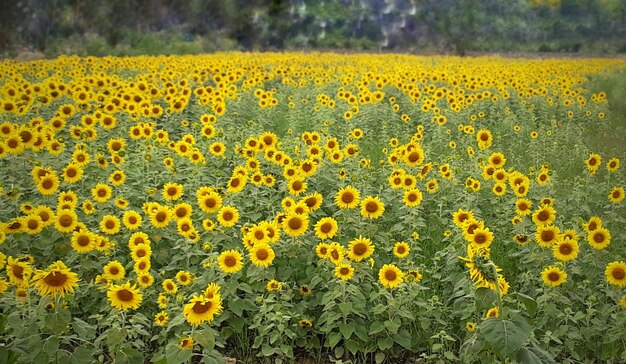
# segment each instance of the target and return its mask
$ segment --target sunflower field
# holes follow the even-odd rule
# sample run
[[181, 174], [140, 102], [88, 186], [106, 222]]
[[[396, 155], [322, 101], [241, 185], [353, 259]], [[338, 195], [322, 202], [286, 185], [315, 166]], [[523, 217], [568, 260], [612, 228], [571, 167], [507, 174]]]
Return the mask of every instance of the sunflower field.
[[0, 363], [222, 363], [229, 357], [245, 363], [363, 363], [448, 362], [575, 363], [626, 362], [626, 218], [623, 144], [591, 143], [600, 135], [624, 138], [608, 121], [625, 117], [614, 112], [601, 82], [625, 71], [624, 59], [543, 59], [311, 53], [220, 53], [211, 55], [105, 58], [65, 56], [50, 60], [0, 62]]

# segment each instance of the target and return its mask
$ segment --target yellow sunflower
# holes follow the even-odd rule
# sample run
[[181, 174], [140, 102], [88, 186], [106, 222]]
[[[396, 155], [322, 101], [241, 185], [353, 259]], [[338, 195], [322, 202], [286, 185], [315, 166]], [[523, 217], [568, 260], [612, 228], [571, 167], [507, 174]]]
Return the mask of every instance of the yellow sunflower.
[[175, 295], [178, 291], [178, 287], [175, 282], [171, 279], [166, 279], [162, 282], [162, 286], [163, 288], [165, 293], [171, 295]]
[[374, 253], [375, 247], [370, 239], [360, 236], [349, 242], [348, 248], [348, 259], [358, 262], [368, 258]]
[[183, 189], [184, 189], [183, 185], [182, 185], [178, 183], [169, 182], [164, 185], [162, 193], [163, 198], [168, 201], [174, 201], [179, 199], [183, 194]]
[[405, 242], [401, 241], [402, 242], [396, 242], [393, 249], [393, 253], [396, 257], [401, 259], [406, 257], [410, 253], [410, 249], [409, 245]]
[[149, 215], [152, 226], [159, 228], [163, 228], [167, 226], [170, 222], [172, 218], [171, 210], [166, 206], [157, 205], [154, 210], [150, 211]]
[[337, 265], [334, 271], [335, 276], [340, 279], [345, 281], [349, 280], [353, 277], [354, 273], [354, 269], [351, 264], [347, 263], [342, 263]]
[[465, 223], [466, 221], [474, 219], [474, 215], [473, 211], [469, 210], [464, 210], [460, 208], [460, 209], [453, 213], [453, 223], [458, 227], [462, 227]]
[[18, 259], [14, 259], [13, 257], [9, 256], [8, 261], [6, 265], [6, 269], [10, 284], [14, 285], [18, 287], [28, 287], [30, 278], [33, 272], [31, 266], [27, 262], [23, 262]]
[[368, 218], [372, 219], [376, 219], [380, 217], [384, 213], [385, 209], [383, 202], [377, 197], [367, 196], [361, 201], [361, 205], [360, 212], [362, 216]]
[[562, 238], [553, 248], [553, 256], [557, 259], [561, 261], [569, 261], [574, 259], [578, 256], [579, 250], [579, 246], [577, 241], [567, 238]]
[[102, 183], [99, 183], [91, 189], [91, 193], [93, 198], [96, 202], [104, 203], [110, 199], [112, 195], [112, 191], [111, 187], [107, 185]]
[[555, 266], [549, 266], [543, 270], [541, 274], [543, 282], [551, 287], [555, 287], [560, 285], [564, 283], [568, 277], [567, 273], [560, 268]]
[[161, 311], [155, 315], [155, 319], [154, 321], [157, 326], [163, 327], [169, 321], [169, 317], [166, 311]]
[[604, 249], [610, 245], [611, 239], [611, 235], [608, 229], [600, 227], [588, 233], [587, 240], [590, 246], [596, 250], [600, 250]]
[[625, 192], [623, 187], [614, 187], [610, 192], [608, 196], [610, 202], [615, 203], [613, 204], [618, 204], [623, 200], [625, 196]]
[[96, 246], [96, 241], [94, 234], [88, 231], [81, 231], [79, 232], [75, 231], [72, 235], [71, 242], [71, 246], [77, 253], [82, 254], [88, 253], [94, 250]]
[[379, 271], [379, 282], [384, 286], [388, 288], [395, 288], [403, 282], [404, 278], [404, 274], [399, 268], [392, 264], [385, 264]]
[[552, 248], [556, 244], [559, 239], [560, 229], [553, 225], [540, 225], [537, 229], [535, 236], [535, 240], [540, 247], [547, 248]]
[[416, 188], [412, 188], [412, 189], [407, 190], [404, 192], [403, 201], [406, 206], [411, 207], [416, 207], [420, 205], [422, 201], [423, 197], [423, 196], [420, 190]]
[[250, 261], [255, 265], [261, 267], [268, 267], [273, 261], [275, 257], [275, 253], [273, 249], [267, 244], [260, 243], [262, 244], [255, 244], [250, 251], [249, 256], [250, 254]]
[[201, 295], [194, 295], [184, 307], [183, 311], [186, 321], [192, 325], [197, 326], [204, 322], [210, 322], [214, 320], [215, 316], [221, 312], [223, 308], [221, 302], [221, 298], [219, 294], [210, 299]]
[[68, 294], [73, 293], [75, 288], [78, 286], [78, 275], [70, 270], [62, 261], [57, 261], [49, 266], [47, 270], [39, 270], [34, 274], [33, 279], [35, 285], [38, 289], [41, 296], [51, 295], [54, 299], [58, 295], [62, 296]]
[[307, 215], [296, 214], [294, 213], [289, 213], [282, 222], [282, 230], [287, 234], [295, 237], [303, 235], [308, 229], [309, 221]]
[[218, 211], [218, 215], [217, 219], [220, 224], [225, 227], [231, 227], [235, 225], [239, 220], [239, 211], [235, 207], [231, 206], [224, 206]]
[[234, 250], [228, 250], [223, 252], [218, 256], [218, 260], [219, 268], [225, 273], [231, 274], [235, 273], [239, 271], [243, 268], [243, 256], [238, 251]]
[[551, 206], [547, 205], [543, 205], [532, 214], [532, 221], [537, 225], [550, 225], [556, 218], [556, 210]]
[[142, 226], [143, 219], [142, 217], [137, 211], [133, 210], [128, 210], [123, 213], [122, 221], [127, 230], [135, 230]]
[[316, 223], [315, 228], [315, 235], [322, 240], [327, 239], [332, 239], [338, 231], [338, 223], [334, 218], [330, 217], [326, 217], [321, 219]]
[[107, 297], [109, 300], [112, 307], [125, 311], [132, 309], [137, 309], [141, 304], [143, 299], [143, 295], [139, 291], [136, 285], [131, 286], [130, 281], [122, 285], [118, 285], [112, 284], [109, 288], [107, 293]]
[[120, 262], [116, 261], [112, 261], [108, 263], [103, 267], [103, 276], [110, 280], [122, 280], [125, 276], [125, 268]]
[[64, 209], [56, 212], [55, 228], [60, 232], [63, 233], [68, 233], [74, 230], [78, 223], [78, 217], [75, 211], [71, 210]]
[[359, 191], [354, 188], [355, 187], [347, 186], [338, 191], [335, 197], [335, 203], [339, 208], [344, 209], [350, 209], [355, 207], [359, 204], [360, 200], [360, 195]]

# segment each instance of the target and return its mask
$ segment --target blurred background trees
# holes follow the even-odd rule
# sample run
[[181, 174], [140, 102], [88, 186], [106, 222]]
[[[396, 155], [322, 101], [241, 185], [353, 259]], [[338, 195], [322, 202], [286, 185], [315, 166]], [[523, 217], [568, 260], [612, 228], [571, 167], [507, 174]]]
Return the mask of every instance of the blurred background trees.
[[103, 55], [114, 54], [201, 53], [221, 50], [346, 49], [464, 54], [468, 52], [570, 52], [603, 53], [626, 52], [626, 1], [621, 0], [264, 0], [19, 0], [2, 0], [0, 18], [0, 54], [11, 55], [28, 50], [54, 55], [64, 53]]

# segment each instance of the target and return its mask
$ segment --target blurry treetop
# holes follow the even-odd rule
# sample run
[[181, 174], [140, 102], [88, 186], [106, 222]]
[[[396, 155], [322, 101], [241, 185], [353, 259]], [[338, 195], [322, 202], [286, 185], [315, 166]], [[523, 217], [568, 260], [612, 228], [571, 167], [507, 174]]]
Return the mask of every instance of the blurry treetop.
[[363, 50], [465, 54], [469, 52], [566, 52], [607, 53], [626, 52], [626, 0], [265, 0], [26, 0], [0, 0], [2, 11], [0, 15], [0, 56], [12, 56], [25, 51], [45, 53], [49, 55], [68, 53], [100, 55], [121, 54], [197, 53], [224, 50]]

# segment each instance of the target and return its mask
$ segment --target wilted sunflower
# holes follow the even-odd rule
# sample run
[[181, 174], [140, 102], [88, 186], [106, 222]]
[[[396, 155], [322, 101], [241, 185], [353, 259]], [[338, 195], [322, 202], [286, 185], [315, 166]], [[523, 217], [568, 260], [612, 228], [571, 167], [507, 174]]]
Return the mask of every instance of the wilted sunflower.
[[231, 274], [235, 273], [239, 271], [243, 268], [243, 256], [238, 251], [234, 250], [228, 250], [221, 253], [218, 257], [218, 262], [220, 270], [226, 273]]
[[135, 285], [131, 286], [130, 281], [122, 285], [116, 285], [114, 284], [109, 287], [107, 294], [109, 300], [112, 307], [122, 310], [126, 311], [130, 309], [138, 309], [142, 302], [143, 296], [139, 291]]
[[404, 274], [399, 268], [392, 264], [385, 264], [379, 271], [379, 282], [384, 286], [388, 288], [395, 288], [403, 282], [404, 278]]
[[552, 287], [558, 286], [562, 284], [566, 281], [567, 277], [567, 273], [561, 269], [555, 266], [549, 266], [543, 270], [541, 274], [543, 282], [548, 285]]

